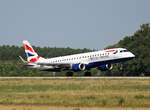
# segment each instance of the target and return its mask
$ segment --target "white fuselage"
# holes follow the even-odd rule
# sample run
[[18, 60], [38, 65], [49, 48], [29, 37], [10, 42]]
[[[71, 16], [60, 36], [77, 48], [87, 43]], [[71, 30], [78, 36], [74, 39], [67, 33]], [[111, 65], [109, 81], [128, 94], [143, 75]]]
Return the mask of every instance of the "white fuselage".
[[129, 58], [136, 57], [130, 52], [121, 52], [118, 50], [123, 50], [122, 48], [118, 48], [120, 49], [116, 49], [119, 51], [115, 54], [112, 53], [114, 52], [107, 52], [107, 50], [98, 51], [94, 52], [90, 52], [86, 53], [78, 54], [71, 55], [58, 57], [46, 59], [42, 59], [38, 61], [40, 62], [51, 63], [70, 63], [74, 64], [79, 63], [83, 63], [87, 64], [93, 62], [99, 62], [104, 61], [115, 60], [125, 58]]
[[[91, 52], [79, 54], [70, 55], [66, 56], [57, 57], [53, 58], [45, 59], [41, 57], [36, 63], [37, 65], [36, 65], [31, 68], [36, 68], [44, 70], [45, 69], [51, 69], [59, 67], [58, 68], [60, 67], [56, 65], [62, 64], [60, 65], [67, 64], [71, 64], [69, 65], [78, 64], [85, 64], [87, 68], [90, 68], [98, 66], [105, 64], [109, 64], [114, 63], [126, 61], [134, 58], [136, 56], [134, 55], [130, 52], [123, 48], [116, 48], [114, 49], [103, 50], [101, 51]], [[37, 64], [41, 64], [39, 65]], [[41, 65], [42, 64], [42, 67]]]

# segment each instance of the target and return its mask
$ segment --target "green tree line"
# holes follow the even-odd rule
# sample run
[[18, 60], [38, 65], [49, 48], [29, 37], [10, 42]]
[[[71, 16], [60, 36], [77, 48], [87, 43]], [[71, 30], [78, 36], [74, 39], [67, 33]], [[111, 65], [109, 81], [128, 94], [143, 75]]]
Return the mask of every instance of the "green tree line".
[[[15, 46], [3, 45], [4, 46], [0, 46], [0, 76], [51, 76], [55, 75], [56, 76], [63, 76], [67, 73], [64, 72], [58, 73], [42, 71], [38, 70], [34, 70], [26, 68], [23, 66], [23, 62], [20, 60], [18, 56], [21, 56], [26, 59], [26, 55], [24, 51], [24, 47]], [[42, 47], [44, 48], [38, 47], [33, 46], [33, 47], [39, 55], [40, 56], [47, 58], [49, 58], [54, 57], [67, 55], [81, 53], [92, 51], [94, 50], [86, 49], [87, 48], [81, 49], [73, 49], [68, 47], [66, 48], [47, 47]], [[81, 76], [84, 74], [80, 73], [78, 74], [75, 75]]]
[[140, 29], [135, 32], [132, 36], [126, 36], [122, 41], [121, 39], [118, 43], [111, 46], [106, 47], [109, 48], [113, 48], [122, 47], [127, 49], [133, 53], [134, 53], [136, 57], [135, 59], [124, 63], [123, 68], [123, 70], [121, 71], [118, 70], [118, 65], [116, 65], [112, 72], [111, 70], [111, 75], [124, 76], [150, 76], [150, 24], [144, 24], [140, 26]]

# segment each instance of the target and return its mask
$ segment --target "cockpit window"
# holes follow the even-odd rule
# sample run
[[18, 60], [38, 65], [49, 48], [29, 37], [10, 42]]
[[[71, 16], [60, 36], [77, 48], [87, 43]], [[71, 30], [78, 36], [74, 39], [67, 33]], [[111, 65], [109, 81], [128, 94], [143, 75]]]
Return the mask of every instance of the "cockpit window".
[[121, 50], [120, 53], [127, 52], [129, 51], [127, 50]]

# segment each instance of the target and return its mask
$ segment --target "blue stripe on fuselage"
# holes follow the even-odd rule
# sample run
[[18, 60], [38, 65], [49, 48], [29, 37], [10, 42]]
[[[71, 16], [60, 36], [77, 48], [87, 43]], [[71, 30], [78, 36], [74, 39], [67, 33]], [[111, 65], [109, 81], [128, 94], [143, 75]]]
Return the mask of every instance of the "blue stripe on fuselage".
[[86, 66], [87, 70], [89, 68], [97, 67], [101, 65], [113, 63], [123, 62], [126, 61], [131, 60], [135, 57], [131, 57], [129, 58], [125, 58], [112, 60], [104, 61], [98, 62], [94, 62], [90, 63]]

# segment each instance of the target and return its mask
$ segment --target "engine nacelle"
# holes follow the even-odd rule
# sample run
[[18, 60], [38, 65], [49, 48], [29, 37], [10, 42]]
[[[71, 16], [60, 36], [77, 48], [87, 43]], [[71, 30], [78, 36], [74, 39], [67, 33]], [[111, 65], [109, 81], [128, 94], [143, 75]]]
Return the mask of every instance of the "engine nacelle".
[[73, 71], [82, 71], [86, 69], [86, 65], [84, 64], [79, 63], [77, 64], [73, 64], [71, 68]]
[[113, 66], [112, 64], [104, 64], [106, 65], [102, 65], [98, 67], [98, 70], [105, 71], [110, 70], [114, 67]]

